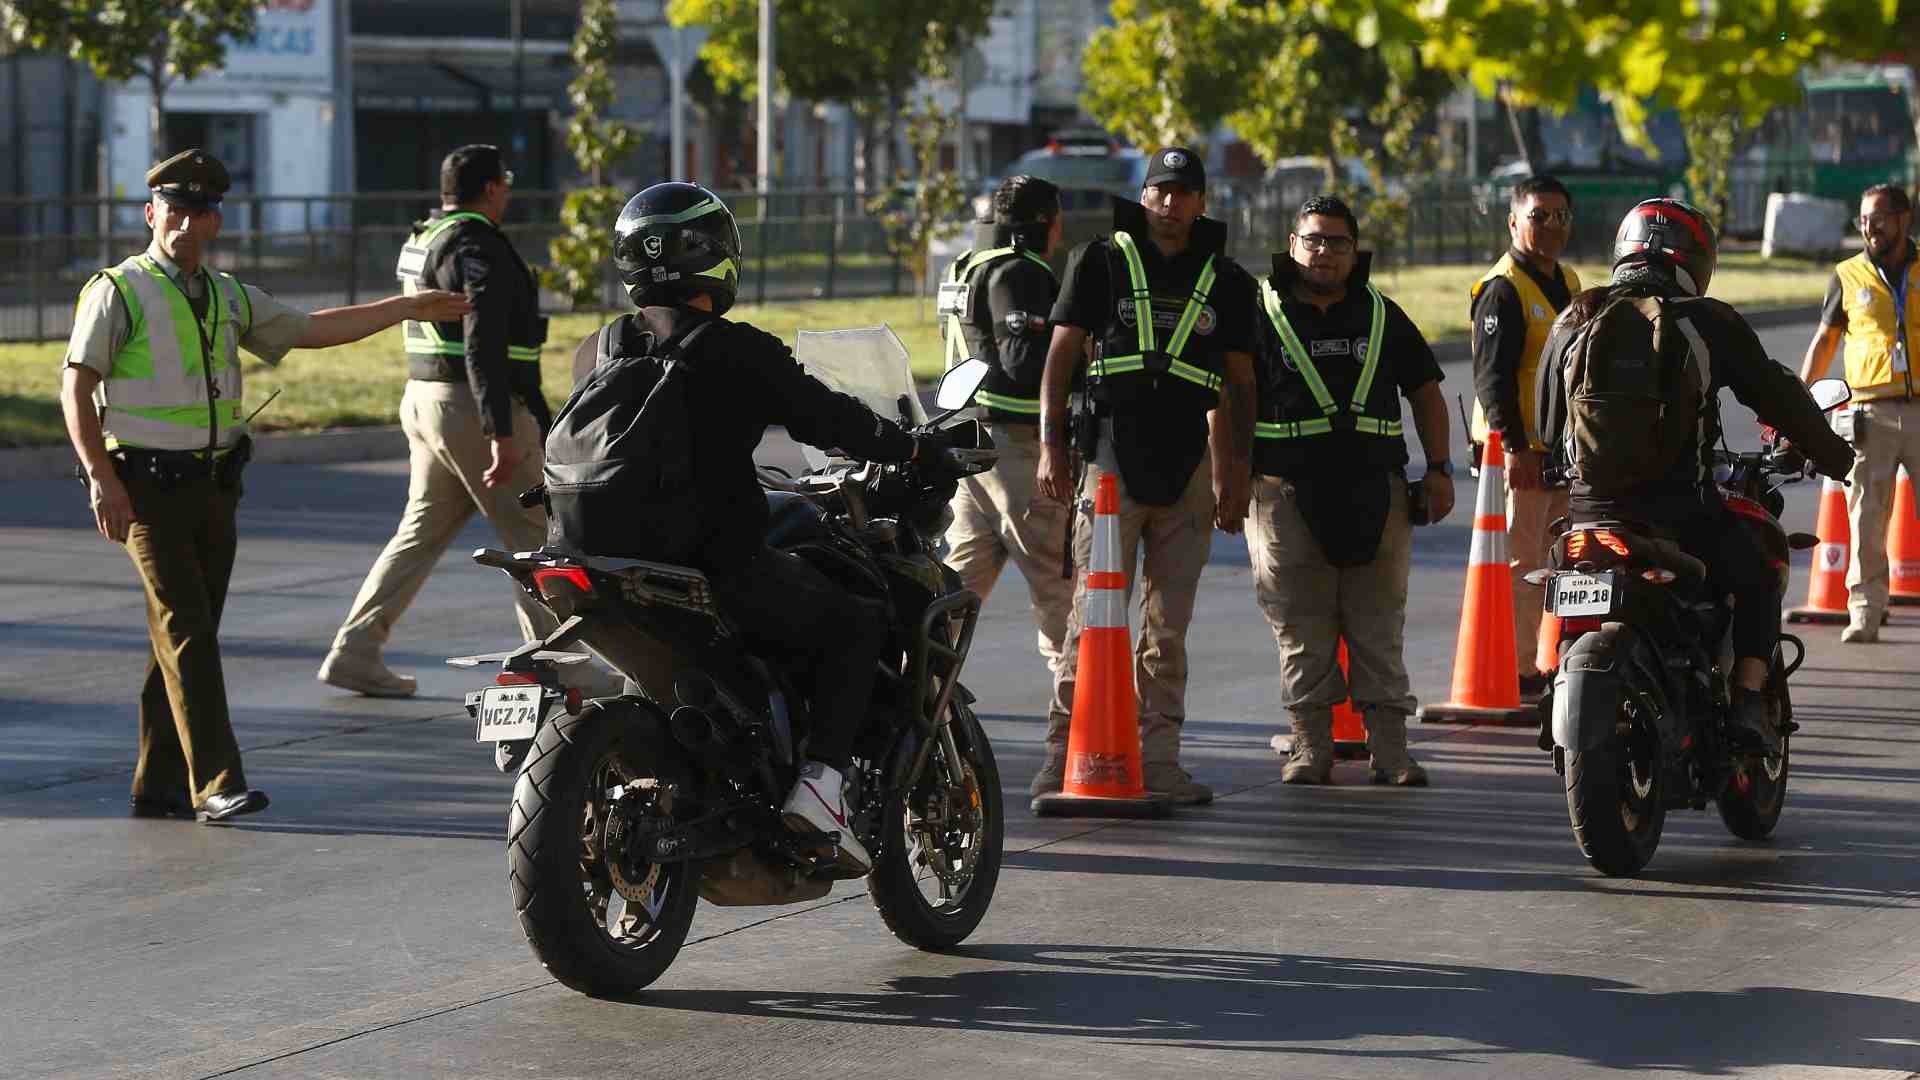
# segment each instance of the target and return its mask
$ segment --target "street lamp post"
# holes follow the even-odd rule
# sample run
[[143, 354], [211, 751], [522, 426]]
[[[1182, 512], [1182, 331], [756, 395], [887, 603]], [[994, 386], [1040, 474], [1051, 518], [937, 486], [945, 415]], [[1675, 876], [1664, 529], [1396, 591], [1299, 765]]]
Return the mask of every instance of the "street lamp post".
[[772, 107], [774, 54], [774, 0], [759, 0], [758, 112], [757, 157], [758, 189], [762, 195], [762, 216], [765, 216], [766, 196], [772, 191], [772, 175], [773, 141], [772, 137], [773, 115]]

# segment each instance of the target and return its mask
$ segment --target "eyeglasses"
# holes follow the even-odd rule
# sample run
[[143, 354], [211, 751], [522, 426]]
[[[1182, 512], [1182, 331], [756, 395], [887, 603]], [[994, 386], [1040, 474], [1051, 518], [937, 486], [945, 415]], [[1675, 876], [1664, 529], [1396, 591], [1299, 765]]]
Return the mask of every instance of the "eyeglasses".
[[503, 170], [499, 177], [496, 178], [498, 182], [504, 183], [510, 187], [514, 184], [514, 173], [510, 170]]
[[1343, 254], [1351, 252], [1354, 248], [1355, 242], [1351, 236], [1343, 236], [1313, 233], [1315, 234], [1296, 234], [1296, 238], [1304, 249], [1313, 252], [1329, 252], [1335, 254]]
[[1557, 225], [1570, 225], [1573, 219], [1573, 212], [1569, 209], [1554, 209], [1552, 210], [1532, 210], [1527, 215], [1527, 220], [1536, 226], [1552, 224]]

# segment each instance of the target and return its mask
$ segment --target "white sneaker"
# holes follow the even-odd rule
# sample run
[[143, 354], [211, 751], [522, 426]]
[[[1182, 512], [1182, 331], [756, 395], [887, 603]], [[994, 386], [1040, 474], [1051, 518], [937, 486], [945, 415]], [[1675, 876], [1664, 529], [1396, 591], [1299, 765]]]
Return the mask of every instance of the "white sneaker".
[[1872, 620], [1851, 622], [1842, 632], [1840, 639], [1843, 643], [1876, 643], [1878, 639], [1878, 625]]
[[864, 875], [871, 868], [870, 855], [854, 834], [843, 792], [843, 778], [838, 770], [817, 761], [808, 761], [803, 767], [798, 780], [783, 807], [783, 815], [789, 827], [797, 832], [817, 831], [838, 836], [838, 858], [843, 865]]

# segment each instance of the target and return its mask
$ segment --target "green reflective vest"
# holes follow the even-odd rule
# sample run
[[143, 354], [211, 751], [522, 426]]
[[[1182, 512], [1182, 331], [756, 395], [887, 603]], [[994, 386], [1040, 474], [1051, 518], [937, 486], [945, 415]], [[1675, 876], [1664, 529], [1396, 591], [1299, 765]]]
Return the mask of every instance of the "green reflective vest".
[[[1269, 279], [1261, 283], [1262, 304], [1289, 357], [1305, 382], [1322, 416], [1304, 420], [1256, 423], [1256, 438], [1282, 439], [1299, 438], [1329, 434], [1346, 423], [1336, 421], [1342, 413], [1286, 316], [1279, 296]], [[1352, 428], [1362, 433], [1395, 438], [1402, 437], [1403, 427], [1398, 418], [1388, 420], [1366, 415], [1365, 410], [1378, 370], [1384, 329], [1385, 307], [1383, 298], [1372, 283], [1365, 285], [1372, 302], [1368, 343], [1361, 373], [1352, 398], [1345, 411], [1352, 415]]]
[[[396, 270], [404, 295], [412, 296], [421, 290], [423, 277], [429, 264], [434, 243], [457, 222], [476, 221], [493, 224], [485, 215], [470, 210], [448, 214], [409, 236], [401, 250]], [[435, 323], [405, 320], [403, 324], [404, 349], [408, 354], [445, 356], [464, 358], [466, 354], [464, 341], [446, 339]], [[538, 362], [540, 355], [540, 347], [508, 344], [507, 350], [508, 360]]]
[[113, 354], [110, 371], [98, 389], [106, 447], [178, 451], [216, 451], [229, 447], [243, 432], [238, 344], [251, 323], [252, 311], [243, 287], [230, 275], [201, 268], [208, 300], [204, 317], [196, 318], [187, 296], [151, 256], [143, 253], [101, 272], [122, 299], [130, 319], [128, 340]]
[[1181, 361], [1182, 356], [1215, 280], [1214, 255], [1208, 255], [1166, 351], [1157, 350], [1151, 294], [1134, 238], [1126, 231], [1116, 231], [1112, 237], [1113, 244], [1122, 255], [1127, 266], [1137, 339], [1137, 353], [1107, 357], [1102, 349], [1097, 352], [1090, 371], [1096, 379], [1137, 372], [1158, 374], [1162, 371], [1217, 394], [1221, 381], [1220, 374]]
[[[1003, 259], [1016, 256], [1026, 258], [1053, 275], [1051, 265], [1030, 250], [1008, 246], [976, 252], [968, 250], [956, 258], [938, 292], [936, 315], [941, 317], [945, 343], [945, 366], [948, 371], [969, 359], [989, 359], [975, 355], [991, 347], [991, 329], [977, 345], [969, 336], [966, 316], [971, 304], [972, 291], [982, 272]], [[983, 386], [974, 396], [978, 404], [995, 410], [1037, 418], [1041, 411], [1040, 399], [995, 392]], [[995, 357], [988, 360], [999, 374], [1004, 374]]]

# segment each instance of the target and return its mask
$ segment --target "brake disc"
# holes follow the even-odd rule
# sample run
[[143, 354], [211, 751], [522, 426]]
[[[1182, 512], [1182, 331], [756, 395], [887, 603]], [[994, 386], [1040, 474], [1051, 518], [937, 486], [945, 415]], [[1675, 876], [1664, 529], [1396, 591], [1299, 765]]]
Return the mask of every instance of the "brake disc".
[[657, 863], [633, 858], [632, 853], [645, 833], [644, 822], [654, 808], [656, 792], [630, 787], [608, 807], [602, 845], [602, 860], [615, 890], [625, 900], [631, 902], [650, 902], [658, 884], [662, 868]]

